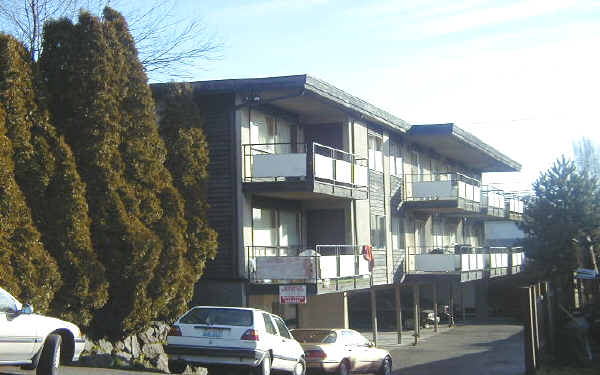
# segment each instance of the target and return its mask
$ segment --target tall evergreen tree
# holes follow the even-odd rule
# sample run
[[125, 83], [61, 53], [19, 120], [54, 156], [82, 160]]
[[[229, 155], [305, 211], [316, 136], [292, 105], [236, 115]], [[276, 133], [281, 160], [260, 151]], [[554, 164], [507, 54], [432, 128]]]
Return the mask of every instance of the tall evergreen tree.
[[69, 147], [49, 123], [47, 113], [39, 105], [43, 88], [36, 84], [28, 54], [24, 46], [10, 36], [0, 41], [6, 48], [2, 57], [4, 69], [0, 71], [0, 98], [18, 98], [19, 105], [14, 107], [7, 115], [7, 134], [14, 148], [14, 159], [17, 166], [15, 173], [18, 183], [25, 195], [35, 223], [41, 234], [45, 247], [58, 263], [63, 281], [62, 288], [58, 290], [51, 305], [51, 312], [85, 327], [90, 322], [93, 310], [103, 306], [107, 299], [107, 283], [104, 276], [104, 268], [99, 262], [92, 247], [87, 204], [85, 198], [85, 187], [76, 169], [74, 158]]
[[[92, 238], [97, 252], [106, 269], [109, 282], [109, 300], [95, 317], [92, 327], [95, 336], [122, 337], [139, 330], [158, 317], [172, 319], [186, 309], [186, 304], [170, 304], [180, 292], [181, 282], [193, 268], [187, 259], [186, 227], [183, 199], [173, 185], [171, 175], [165, 166], [166, 150], [158, 133], [154, 104], [143, 68], [137, 58], [137, 53], [126, 23], [120, 13], [105, 7], [103, 21], [86, 13], [82, 13], [77, 24], [62, 20], [46, 24], [40, 67], [48, 85], [52, 119], [60, 128], [74, 152], [78, 167], [87, 186], [87, 196], [92, 222]], [[192, 285], [184, 285], [191, 291]]]
[[[22, 97], [18, 95], [0, 97], [0, 274], [0, 284], [21, 300], [33, 304], [39, 311], [46, 311], [55, 293], [61, 285], [60, 275], [55, 261], [47, 252], [43, 246], [40, 235], [34, 224], [24, 196], [16, 181], [15, 174], [14, 149], [11, 141], [7, 135], [10, 127], [8, 119], [23, 106]], [[0, 35], [0, 71], [6, 72], [7, 68], [5, 56], [10, 53], [9, 49], [14, 47], [12, 43], [13, 39], [4, 35]], [[5, 85], [3, 80], [0, 85]]]
[[600, 223], [600, 189], [597, 179], [587, 174], [578, 173], [575, 164], [563, 158], [555, 162], [552, 168], [541, 175], [533, 185], [534, 195], [527, 203], [521, 227], [527, 235], [526, 245], [527, 257], [533, 260], [533, 264], [547, 276], [565, 276], [563, 283], [568, 287], [569, 279], [576, 267], [589, 266], [587, 261], [588, 257], [579, 240], [588, 236], [596, 237]]
[[[153, 86], [153, 92], [157, 106], [161, 136], [165, 143], [167, 150], [167, 156], [166, 165], [173, 177], [175, 185], [184, 198], [185, 204], [185, 217], [188, 223], [187, 234], [188, 251], [187, 256], [189, 263], [193, 268], [186, 279], [181, 281], [186, 285], [192, 285], [197, 281], [197, 277], [202, 274], [207, 259], [213, 259], [216, 254], [218, 244], [216, 231], [208, 226], [207, 220], [206, 185], [208, 177], [208, 168], [209, 159], [208, 144], [202, 128], [203, 120], [199, 109], [194, 100], [192, 87], [187, 84], [172, 83]], [[179, 304], [189, 299], [190, 290], [183, 285], [178, 289], [183, 293], [172, 302]]]

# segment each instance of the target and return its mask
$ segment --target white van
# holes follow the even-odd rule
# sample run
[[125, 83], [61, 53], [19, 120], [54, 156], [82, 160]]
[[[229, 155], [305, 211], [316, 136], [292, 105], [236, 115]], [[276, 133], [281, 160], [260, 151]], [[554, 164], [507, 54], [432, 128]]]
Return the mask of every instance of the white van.
[[306, 367], [303, 349], [290, 333], [283, 320], [278, 316], [265, 311], [251, 308], [198, 306], [192, 308], [175, 322], [168, 333], [165, 351], [169, 358], [169, 369], [171, 373], [182, 373], [188, 364], [207, 367], [209, 375], [226, 373], [223, 368], [252, 368], [256, 374], [269, 375], [272, 369], [289, 372], [294, 375], [304, 375]]

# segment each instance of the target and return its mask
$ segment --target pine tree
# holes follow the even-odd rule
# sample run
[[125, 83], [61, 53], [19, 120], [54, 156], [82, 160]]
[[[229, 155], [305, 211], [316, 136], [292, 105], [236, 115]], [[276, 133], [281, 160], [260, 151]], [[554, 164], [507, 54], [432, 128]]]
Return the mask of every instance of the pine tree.
[[87, 197], [92, 223], [92, 237], [96, 251], [105, 268], [109, 285], [109, 301], [95, 316], [92, 326], [94, 336], [123, 337], [142, 329], [158, 317], [172, 319], [188, 307], [182, 303], [171, 303], [179, 294], [183, 279], [189, 278], [188, 273], [193, 270], [187, 259], [186, 227], [183, 199], [173, 185], [171, 175], [165, 166], [166, 150], [158, 132], [154, 104], [143, 68], [137, 58], [137, 53], [126, 23], [120, 13], [105, 7], [102, 20], [82, 12], [76, 25], [66, 20], [48, 23], [45, 29], [43, 53], [40, 59], [40, 66], [48, 86], [52, 120], [58, 126], [73, 150], [78, 167], [87, 186]]
[[35, 79], [27, 51], [20, 43], [8, 37], [5, 42], [9, 47], [3, 57], [6, 61], [6, 69], [0, 73], [0, 79], [3, 83], [0, 93], [2, 97], [20, 97], [20, 104], [7, 116], [8, 134], [14, 148], [17, 167], [15, 171], [17, 181], [25, 195], [35, 223], [41, 234], [45, 247], [58, 263], [63, 282], [62, 287], [56, 294], [51, 306], [52, 313], [75, 322], [85, 328], [91, 319], [92, 311], [101, 307], [107, 301], [107, 283], [104, 276], [104, 268], [99, 262], [92, 247], [87, 203], [85, 199], [85, 187], [77, 171], [73, 155], [69, 147], [49, 123], [47, 114], [40, 102], [44, 90]]
[[206, 219], [208, 206], [206, 202], [206, 184], [208, 177], [208, 168], [209, 158], [208, 145], [202, 127], [203, 120], [199, 109], [194, 101], [192, 88], [187, 84], [172, 83], [161, 85], [153, 85], [153, 92], [158, 109], [160, 134], [164, 141], [167, 149], [167, 156], [166, 165], [173, 177], [175, 185], [184, 198], [185, 204], [185, 217], [188, 223], [187, 238], [188, 248], [187, 259], [193, 268], [179, 290], [182, 294], [173, 302], [179, 304], [190, 299], [191, 293], [189, 286], [193, 285], [203, 272], [206, 261], [215, 257], [218, 245], [216, 231], [208, 226]]
[[0, 34], [0, 102], [0, 277], [1, 285], [22, 301], [33, 304], [37, 310], [46, 311], [55, 293], [61, 285], [60, 275], [56, 263], [43, 246], [40, 234], [34, 224], [25, 197], [16, 181], [15, 172], [15, 150], [8, 135], [14, 126], [13, 122], [15, 114], [19, 113], [24, 104], [23, 98], [17, 91], [7, 95], [5, 74], [12, 69], [7, 58], [18, 48], [13, 38]]
[[600, 188], [596, 179], [588, 174], [579, 173], [574, 163], [563, 158], [555, 162], [552, 168], [540, 176], [533, 185], [535, 194], [527, 203], [521, 227], [528, 236], [526, 243], [527, 257], [533, 260], [535, 265], [546, 275], [564, 274], [569, 275], [578, 267], [584, 266], [586, 256], [578, 243], [578, 239], [595, 234], [600, 226]]

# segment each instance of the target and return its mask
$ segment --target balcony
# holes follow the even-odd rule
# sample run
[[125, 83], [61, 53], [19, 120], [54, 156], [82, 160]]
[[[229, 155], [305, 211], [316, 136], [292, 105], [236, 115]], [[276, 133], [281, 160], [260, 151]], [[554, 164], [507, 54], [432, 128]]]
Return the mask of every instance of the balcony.
[[481, 279], [487, 276], [493, 278], [515, 274], [521, 271], [524, 255], [523, 248], [491, 247], [472, 247], [468, 245], [458, 245], [451, 247], [413, 247], [408, 249], [408, 274], [421, 274], [425, 275], [438, 274], [446, 275], [453, 274], [459, 276], [462, 282]]
[[481, 213], [487, 216], [495, 218], [502, 219], [505, 217], [505, 202], [504, 193], [501, 189], [491, 186], [483, 186], [481, 190]]
[[321, 294], [349, 290], [367, 288], [371, 286], [371, 274], [368, 261], [362, 256], [362, 246], [354, 245], [318, 245], [313, 249], [305, 249], [296, 247], [246, 246], [246, 254], [248, 258], [247, 269], [248, 280], [253, 284], [263, 284], [274, 285], [295, 283], [315, 285], [316, 294]]
[[480, 213], [481, 199], [481, 194], [480, 181], [458, 173], [443, 173], [439, 174], [431, 174], [405, 175], [405, 185], [406, 199], [403, 205], [420, 211], [467, 215], [469, 214], [476, 215]]
[[368, 160], [340, 150], [316, 143], [307, 144], [301, 143], [274, 143], [270, 144], [251, 144], [243, 145], [243, 190], [271, 197], [286, 199], [310, 199], [331, 198], [352, 199], [356, 200], [368, 198]]
[[515, 221], [521, 221], [524, 210], [524, 204], [522, 200], [516, 194], [512, 193], [507, 193], [505, 198], [505, 218]]

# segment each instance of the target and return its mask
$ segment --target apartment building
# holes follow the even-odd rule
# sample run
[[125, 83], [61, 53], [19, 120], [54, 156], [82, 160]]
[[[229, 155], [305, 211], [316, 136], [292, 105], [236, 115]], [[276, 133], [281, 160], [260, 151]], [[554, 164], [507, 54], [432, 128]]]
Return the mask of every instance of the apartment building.
[[[468, 303], [486, 291], [484, 281], [491, 277], [507, 277], [520, 270], [523, 249], [485, 245], [484, 228], [486, 221], [518, 221], [523, 207], [516, 197], [508, 197], [498, 188], [481, 185], [482, 173], [519, 171], [520, 164], [453, 124], [412, 125], [325, 82], [306, 75], [293, 76], [193, 82], [195, 96], [205, 115], [205, 130], [210, 149], [209, 221], [219, 234], [219, 252], [216, 259], [208, 264], [204, 275], [197, 285], [193, 303], [258, 307], [281, 314], [293, 326], [349, 326], [350, 314], [348, 300], [356, 293], [368, 291], [371, 296], [371, 317], [376, 327], [377, 292], [395, 290], [401, 311], [403, 294], [412, 293], [416, 310], [420, 300], [440, 298], [452, 306]], [[293, 285], [301, 304], [280, 304], [281, 287]]]

